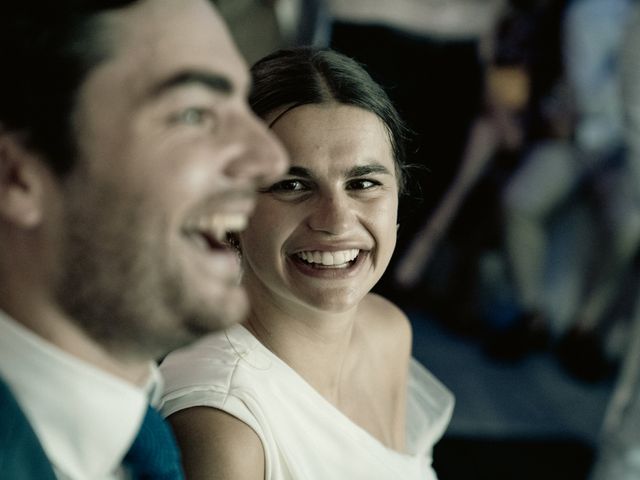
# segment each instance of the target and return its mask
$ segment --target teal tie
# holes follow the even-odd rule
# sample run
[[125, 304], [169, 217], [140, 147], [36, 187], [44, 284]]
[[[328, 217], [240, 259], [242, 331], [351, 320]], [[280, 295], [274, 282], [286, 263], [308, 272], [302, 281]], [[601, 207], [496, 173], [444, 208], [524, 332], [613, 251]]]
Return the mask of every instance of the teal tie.
[[55, 475], [48, 459], [36, 435], [7, 385], [0, 379], [0, 478], [5, 478], [13, 480], [55, 480]]

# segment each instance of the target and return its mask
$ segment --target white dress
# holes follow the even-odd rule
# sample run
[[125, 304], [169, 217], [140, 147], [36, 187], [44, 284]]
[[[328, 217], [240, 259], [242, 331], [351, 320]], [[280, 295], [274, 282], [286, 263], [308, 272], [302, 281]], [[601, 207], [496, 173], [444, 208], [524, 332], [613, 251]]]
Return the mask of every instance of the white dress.
[[434, 480], [436, 476], [431, 466], [432, 446], [442, 435], [450, 419], [453, 406], [453, 395], [413, 358], [410, 364], [407, 421], [406, 454], [388, 448], [362, 428], [358, 426], [323, 397], [290, 367], [264, 346], [244, 327], [237, 325], [224, 332], [208, 336], [191, 346], [174, 352], [165, 359], [160, 368], [165, 380], [165, 391], [160, 410], [166, 416], [183, 409], [196, 406], [210, 406], [224, 411], [240, 419], [254, 430], [261, 440], [265, 455], [265, 479], [270, 480], [355, 480], [359, 479], [374, 480]]

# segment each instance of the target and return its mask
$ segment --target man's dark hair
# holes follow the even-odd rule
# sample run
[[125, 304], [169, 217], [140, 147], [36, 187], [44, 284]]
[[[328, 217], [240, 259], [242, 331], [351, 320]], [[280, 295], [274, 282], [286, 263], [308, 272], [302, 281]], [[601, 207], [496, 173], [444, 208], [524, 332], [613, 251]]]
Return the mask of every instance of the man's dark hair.
[[380, 118], [388, 131], [394, 157], [400, 193], [404, 192], [406, 180], [404, 171], [406, 128], [398, 113], [383, 88], [374, 81], [360, 64], [348, 57], [330, 49], [319, 49], [311, 47], [296, 47], [277, 51], [256, 62], [251, 70], [253, 85], [249, 100], [250, 105], [256, 114], [262, 118], [279, 108], [286, 107], [285, 112], [302, 105], [336, 102], [359, 107], [375, 114]]
[[100, 14], [132, 4], [139, 0], [22, 0], [15, 1], [3, 0], [0, 10], [2, 21], [0, 33], [0, 132], [14, 132], [21, 135], [26, 146], [41, 154], [55, 173], [63, 175], [73, 168], [77, 149], [72, 120], [78, 89], [90, 71], [109, 55], [108, 44], [100, 18]]

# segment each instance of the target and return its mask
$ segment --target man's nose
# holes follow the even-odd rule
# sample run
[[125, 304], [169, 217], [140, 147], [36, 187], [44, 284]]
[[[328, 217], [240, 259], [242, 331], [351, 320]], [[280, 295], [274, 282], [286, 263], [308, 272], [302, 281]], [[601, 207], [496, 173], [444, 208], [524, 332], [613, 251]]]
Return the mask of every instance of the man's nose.
[[288, 155], [281, 143], [262, 121], [248, 110], [237, 116], [232, 127], [234, 131], [230, 133], [238, 138], [242, 153], [227, 166], [225, 173], [229, 176], [240, 179], [249, 180], [255, 183], [267, 183], [281, 176], [287, 171], [289, 163]]

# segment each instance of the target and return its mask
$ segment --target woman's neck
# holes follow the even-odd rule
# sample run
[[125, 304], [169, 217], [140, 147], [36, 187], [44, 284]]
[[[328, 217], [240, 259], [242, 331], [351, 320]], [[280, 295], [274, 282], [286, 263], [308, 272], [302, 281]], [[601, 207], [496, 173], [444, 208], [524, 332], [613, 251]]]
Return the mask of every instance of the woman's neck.
[[292, 368], [330, 402], [336, 403], [339, 396], [341, 380], [349, 367], [348, 356], [353, 339], [356, 310], [337, 313], [323, 312], [299, 305], [288, 305], [284, 307], [268, 299], [254, 298], [252, 300], [252, 309], [245, 325], [263, 344]]

